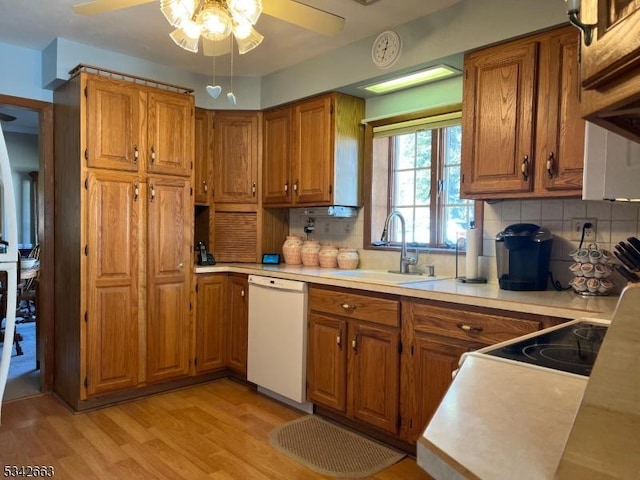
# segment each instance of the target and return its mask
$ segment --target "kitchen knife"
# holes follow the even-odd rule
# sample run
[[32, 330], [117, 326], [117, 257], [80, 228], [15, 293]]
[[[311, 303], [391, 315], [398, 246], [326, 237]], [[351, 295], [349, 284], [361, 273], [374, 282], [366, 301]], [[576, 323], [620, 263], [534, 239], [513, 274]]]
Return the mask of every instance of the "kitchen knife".
[[636, 282], [640, 281], [640, 277], [639, 277], [631, 272], [630, 272], [624, 267], [620, 265], [615, 265], [615, 269], [625, 278], [629, 281], [633, 283], [638, 283]]
[[618, 250], [618, 245], [616, 245], [616, 251], [613, 252], [616, 257], [617, 257], [627, 270], [632, 272], [637, 270], [636, 269], [633, 263], [627, 256], [624, 252], [619, 249]]
[[630, 243], [622, 242], [618, 242], [624, 252], [627, 256], [633, 263], [635, 265], [636, 269], [640, 269], [640, 254]]
[[638, 254], [639, 256], [640, 254], [640, 241], [638, 238], [634, 237], [629, 237], [627, 240], [629, 243], [635, 250]]

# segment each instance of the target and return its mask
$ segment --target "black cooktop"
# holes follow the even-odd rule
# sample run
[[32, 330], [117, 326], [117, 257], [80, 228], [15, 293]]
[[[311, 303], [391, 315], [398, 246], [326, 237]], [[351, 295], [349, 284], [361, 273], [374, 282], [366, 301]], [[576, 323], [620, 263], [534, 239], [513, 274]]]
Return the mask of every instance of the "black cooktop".
[[493, 350], [486, 350], [485, 354], [500, 357], [585, 376], [589, 376], [608, 327], [604, 325], [585, 321], [576, 323], [527, 339], [515, 342]]

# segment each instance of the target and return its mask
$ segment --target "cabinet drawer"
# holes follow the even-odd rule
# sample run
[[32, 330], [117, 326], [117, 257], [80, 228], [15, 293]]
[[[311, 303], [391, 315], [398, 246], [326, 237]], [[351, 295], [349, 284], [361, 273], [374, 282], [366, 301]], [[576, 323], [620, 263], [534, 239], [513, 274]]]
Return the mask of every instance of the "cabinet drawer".
[[393, 298], [378, 295], [372, 296], [356, 293], [351, 290], [328, 289], [311, 287], [309, 297], [309, 305], [311, 310], [347, 317], [353, 319], [361, 320], [395, 327], [399, 326], [399, 300]]
[[541, 321], [518, 319], [499, 315], [446, 308], [431, 305], [411, 302], [410, 309], [414, 324], [414, 331], [419, 332], [441, 335], [452, 338], [477, 341], [490, 344], [496, 343], [537, 331], [543, 326]]

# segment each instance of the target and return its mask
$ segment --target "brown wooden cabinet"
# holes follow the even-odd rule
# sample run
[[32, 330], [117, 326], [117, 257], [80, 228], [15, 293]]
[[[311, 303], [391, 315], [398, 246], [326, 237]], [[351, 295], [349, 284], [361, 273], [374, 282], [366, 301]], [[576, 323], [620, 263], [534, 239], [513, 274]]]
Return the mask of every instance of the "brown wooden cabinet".
[[191, 212], [193, 207], [189, 181], [184, 179], [159, 176], [148, 177], [148, 184], [147, 265], [147, 320], [146, 324], [147, 338], [147, 383], [188, 375], [191, 357], [189, 328], [190, 290], [193, 240], [192, 235], [193, 226]]
[[87, 230], [87, 283], [90, 287], [87, 292], [86, 335], [86, 360], [87, 396], [96, 395], [136, 386], [138, 382], [139, 324], [138, 292], [139, 286], [138, 270], [145, 257], [141, 251], [142, 215], [142, 203], [136, 200], [140, 188], [137, 175], [99, 171], [88, 174], [87, 191], [87, 218], [93, 219], [93, 228]]
[[93, 75], [89, 75], [86, 81], [86, 106], [84, 111], [87, 121], [87, 140], [85, 155], [88, 167], [133, 171], [146, 171], [187, 177], [191, 175], [193, 159], [193, 98], [182, 94], [151, 88], [121, 80]]
[[402, 339], [403, 343], [401, 387], [401, 414], [402, 422], [399, 435], [406, 441], [415, 442], [424, 429], [443, 397], [452, 381], [452, 372], [457, 369], [460, 357], [463, 353], [539, 330], [545, 326], [546, 318], [523, 314], [520, 319], [505, 312], [425, 300], [404, 298], [402, 304]]
[[562, 196], [580, 196], [582, 184], [584, 122], [579, 115], [580, 97], [578, 63], [578, 49], [579, 35], [573, 27], [564, 27], [522, 39], [479, 50], [465, 56], [463, 119], [462, 170], [461, 192], [463, 197], [479, 199]]
[[349, 206], [361, 205], [360, 192], [360, 178], [362, 147], [362, 129], [360, 122], [364, 115], [364, 101], [358, 98], [336, 93], [323, 95], [265, 112], [265, 125], [263, 179], [263, 204], [273, 206], [315, 206], [335, 204]]
[[218, 274], [204, 275], [197, 275], [196, 294], [196, 317], [195, 321], [196, 335], [195, 370], [199, 374], [223, 369], [226, 365], [227, 332], [226, 307], [227, 303], [226, 288], [227, 274]]
[[258, 167], [259, 159], [261, 112], [216, 111], [213, 120], [213, 139], [215, 183], [213, 197], [214, 203], [233, 203], [256, 204], [258, 199]]
[[196, 107], [195, 112], [195, 128], [194, 143], [195, 147], [194, 170], [194, 203], [197, 205], [203, 205], [207, 206], [211, 204], [211, 192], [213, 183], [213, 168], [212, 145], [213, 138], [212, 123], [213, 112]]
[[583, 44], [581, 70], [583, 93], [583, 113], [587, 119], [640, 143], [640, 35], [640, 0], [596, 0], [581, 3], [581, 18], [584, 23], [596, 24], [592, 43], [588, 46]]
[[56, 284], [65, 286], [56, 290], [56, 351], [54, 388], [57, 394], [76, 410], [87, 408], [109, 402], [113, 395], [133, 397], [145, 386], [188, 375], [191, 344], [189, 309], [193, 238], [193, 198], [191, 192], [191, 178], [193, 155], [193, 98], [190, 94], [137, 84], [80, 71], [54, 92], [56, 128], [55, 158], [62, 163], [55, 170]]
[[229, 291], [227, 299], [228, 303], [228, 312], [227, 355], [226, 364], [229, 369], [241, 376], [246, 378], [247, 368], [248, 319], [248, 279], [246, 275], [230, 274], [228, 278], [228, 287]]
[[398, 433], [400, 355], [399, 301], [387, 295], [370, 295], [349, 290], [312, 286], [309, 292], [308, 375], [307, 397], [311, 401], [389, 433]]

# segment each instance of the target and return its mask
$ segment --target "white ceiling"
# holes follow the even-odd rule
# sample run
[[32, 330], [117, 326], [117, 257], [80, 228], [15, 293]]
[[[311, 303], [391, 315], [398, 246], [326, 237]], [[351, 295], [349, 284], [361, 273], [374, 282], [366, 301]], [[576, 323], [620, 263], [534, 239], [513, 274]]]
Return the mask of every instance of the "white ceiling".
[[[57, 37], [114, 51], [183, 70], [207, 75], [211, 72], [212, 60], [201, 53], [194, 54], [183, 50], [174, 44], [168, 35], [172, 29], [159, 10], [159, 1], [94, 16], [74, 15], [71, 6], [88, 0], [0, 0], [0, 42], [41, 50]], [[459, 2], [461, 0], [381, 0], [366, 6], [354, 0], [303, 0], [299, 2], [327, 11], [345, 18], [345, 29], [335, 37], [327, 37], [263, 14], [255, 27], [265, 38], [261, 46], [242, 56], [236, 55], [234, 59], [234, 74], [241, 76], [262, 76], [372, 36], [386, 29], [398, 26]], [[225, 57], [220, 62], [229, 62]]]

